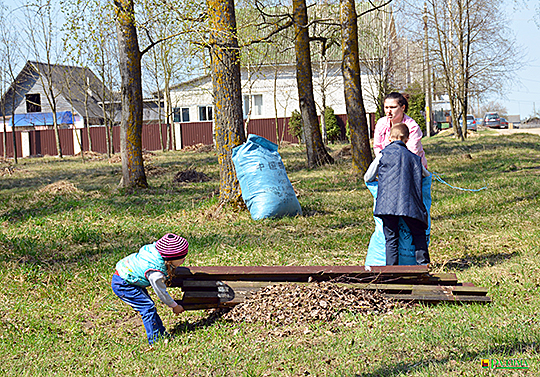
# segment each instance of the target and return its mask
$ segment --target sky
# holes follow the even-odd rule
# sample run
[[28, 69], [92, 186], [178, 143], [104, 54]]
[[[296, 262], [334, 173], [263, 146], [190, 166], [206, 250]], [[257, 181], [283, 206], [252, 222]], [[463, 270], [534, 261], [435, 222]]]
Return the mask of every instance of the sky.
[[[524, 67], [515, 73], [515, 81], [507, 85], [501, 93], [491, 96], [488, 100], [496, 101], [503, 105], [507, 110], [509, 115], [520, 115], [522, 119], [527, 119], [535, 113], [540, 113], [540, 6], [538, 0], [504, 0], [504, 8], [509, 21], [509, 28], [513, 31], [517, 44], [522, 47], [525, 56], [524, 63]], [[11, 8], [17, 7], [21, 2], [20, 0], [0, 0], [0, 3], [3, 3]]]
[[[528, 7], [523, 9], [523, 2], [520, 9], [515, 10], [516, 4], [513, 0], [507, 0], [505, 9], [510, 22], [509, 26], [512, 30], [516, 39], [517, 44], [521, 46], [525, 51], [525, 66], [520, 70], [516, 72], [516, 82], [510, 84], [500, 94], [489, 98], [502, 104], [508, 111], [508, 115], [520, 115], [522, 119], [527, 119], [535, 112], [540, 112], [540, 22], [539, 5], [537, 0], [533, 0], [525, 3]], [[537, 24], [534, 19], [536, 13]]]

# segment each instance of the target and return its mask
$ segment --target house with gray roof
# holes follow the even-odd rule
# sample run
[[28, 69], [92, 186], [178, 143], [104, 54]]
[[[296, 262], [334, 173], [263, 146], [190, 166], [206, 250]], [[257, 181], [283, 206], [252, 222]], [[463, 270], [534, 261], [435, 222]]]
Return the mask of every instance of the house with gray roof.
[[85, 125], [99, 125], [104, 124], [104, 116], [101, 104], [114, 96], [90, 69], [76, 66], [42, 63], [28, 60], [25, 65], [14, 81], [2, 96], [0, 103], [0, 124], [4, 116], [10, 119], [5, 123], [10, 126], [14, 124], [16, 130], [31, 130], [48, 129], [53, 127], [53, 100], [56, 105], [57, 122], [60, 128], [81, 128]]

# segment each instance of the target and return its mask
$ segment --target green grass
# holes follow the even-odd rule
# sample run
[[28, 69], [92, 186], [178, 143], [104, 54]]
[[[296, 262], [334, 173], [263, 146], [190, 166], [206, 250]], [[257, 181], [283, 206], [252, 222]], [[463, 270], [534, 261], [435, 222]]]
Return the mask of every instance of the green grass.
[[[148, 353], [143, 326], [136, 314], [111, 292], [110, 280], [116, 261], [168, 232], [176, 232], [190, 241], [189, 265], [362, 265], [373, 228], [372, 198], [362, 181], [352, 176], [350, 160], [340, 160], [334, 165], [312, 170], [305, 169], [305, 150], [292, 145], [280, 150], [290, 178], [298, 192], [305, 216], [254, 222], [246, 211], [218, 210], [217, 199], [219, 173], [215, 153], [176, 152], [158, 153], [148, 163], [160, 173], [147, 177], [152, 188], [129, 195], [117, 190], [121, 169], [119, 164], [100, 160], [82, 162], [80, 158], [45, 158], [21, 160], [13, 173], [0, 176], [0, 375], [17, 376], [81, 375], [174, 376], [417, 376], [540, 375], [540, 356], [540, 137], [526, 134], [502, 136], [483, 133], [462, 143], [444, 136], [423, 140], [430, 169], [454, 187], [489, 189], [475, 192], [457, 190], [433, 181], [432, 232], [430, 251], [435, 271], [454, 271], [460, 280], [488, 288], [493, 304], [417, 306], [402, 308], [386, 315], [346, 315], [345, 324], [316, 323], [282, 327], [220, 321], [205, 325], [206, 311], [185, 313], [177, 317], [161, 303], [157, 306], [167, 328], [177, 330], [178, 337]], [[481, 368], [480, 359], [526, 359], [529, 371], [486, 371]], [[203, 172], [213, 179], [205, 183], [172, 184], [175, 173], [191, 168]], [[42, 188], [66, 180], [64, 192], [53, 194]], [[173, 297], [181, 294], [177, 289], [171, 289]]]

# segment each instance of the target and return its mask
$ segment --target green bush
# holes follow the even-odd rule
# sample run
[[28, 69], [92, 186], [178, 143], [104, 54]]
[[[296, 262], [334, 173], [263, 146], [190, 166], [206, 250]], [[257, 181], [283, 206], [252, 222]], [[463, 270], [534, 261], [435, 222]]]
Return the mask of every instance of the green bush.
[[338, 124], [333, 108], [329, 107], [325, 107], [324, 116], [326, 128], [327, 138], [329, 142], [335, 142], [339, 140], [341, 135], [341, 130]]
[[415, 120], [422, 130], [423, 134], [426, 132], [425, 119], [424, 115], [425, 113], [425, 94], [421, 86], [418, 82], [414, 82], [411, 86], [408, 87], [406, 92], [409, 94], [408, 103], [409, 101], [409, 108], [406, 114]]
[[294, 110], [289, 120], [288, 125], [288, 129], [290, 134], [300, 140], [301, 140], [301, 138], [303, 127], [303, 121], [300, 113], [298, 110]]

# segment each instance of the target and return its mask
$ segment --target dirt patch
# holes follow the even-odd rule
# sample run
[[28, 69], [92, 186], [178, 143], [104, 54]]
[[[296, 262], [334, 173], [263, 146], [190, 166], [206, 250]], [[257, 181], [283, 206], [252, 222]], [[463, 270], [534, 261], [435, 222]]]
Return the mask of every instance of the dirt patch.
[[258, 322], [285, 325], [319, 321], [333, 321], [339, 319], [341, 313], [348, 312], [372, 314], [386, 313], [403, 304], [387, 298], [377, 292], [343, 286], [328, 282], [306, 284], [292, 284], [274, 285], [263, 288], [225, 314], [222, 318], [235, 322]]
[[346, 158], [352, 156], [351, 147], [351, 145], [345, 145], [345, 146], [336, 151], [335, 151], [331, 153], [331, 157], [335, 160]]
[[82, 192], [71, 183], [63, 180], [48, 185], [44, 187], [37, 191], [37, 194], [48, 194], [57, 195], [74, 194], [78, 194]]
[[182, 148], [182, 151], [191, 151], [197, 153], [205, 153], [212, 152], [214, 149], [213, 145], [207, 145], [200, 143], [193, 145]]
[[196, 182], [205, 182], [210, 181], [210, 178], [205, 174], [201, 172], [197, 172], [196, 170], [193, 170], [189, 169], [191, 170], [182, 171], [178, 172], [173, 179], [173, 183]]
[[151, 165], [145, 165], [145, 173], [147, 177], [158, 176], [162, 175], [168, 172], [168, 169], [150, 164]]

